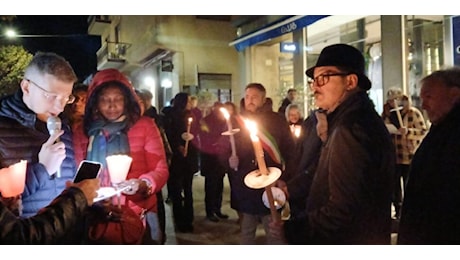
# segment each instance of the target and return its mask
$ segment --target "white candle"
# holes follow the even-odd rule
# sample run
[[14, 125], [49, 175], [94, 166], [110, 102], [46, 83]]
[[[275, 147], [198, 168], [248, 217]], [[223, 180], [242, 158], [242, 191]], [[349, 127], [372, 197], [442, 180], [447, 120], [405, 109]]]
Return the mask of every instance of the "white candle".
[[[132, 157], [125, 155], [112, 155], [107, 157], [106, 156], [107, 166], [111, 181], [113, 186], [118, 190], [121, 183], [126, 180], [132, 161]], [[121, 196], [120, 192], [117, 192], [118, 209], [119, 207], [121, 210]]]
[[260, 173], [267, 175], [268, 175], [268, 170], [264, 159], [264, 155], [261, 143], [259, 138], [257, 135], [258, 130], [257, 128], [257, 124], [254, 122], [250, 120], [245, 120], [246, 127], [247, 127], [250, 133], [250, 137], [253, 145], [256, 159]]
[[127, 175], [129, 171], [129, 169], [131, 165], [132, 159], [130, 156], [126, 155], [113, 155], [106, 157], [106, 158], [108, 170], [112, 184], [115, 185], [120, 183], [126, 180]]
[[[245, 120], [245, 123], [250, 132], [251, 141], [252, 141], [259, 170], [259, 173], [266, 175], [270, 175], [268, 170], [264, 159], [264, 155], [261, 143], [259, 138], [257, 135], [258, 129], [256, 123], [250, 120]], [[271, 216], [273, 220], [279, 220], [280, 218], [279, 214], [277, 213], [274, 199], [273, 194], [271, 189], [271, 185], [267, 185], [265, 189], [270, 207]]]
[[[187, 129], [187, 137], [189, 137], [191, 128], [191, 124], [193, 120], [193, 118], [191, 117], [188, 118]], [[184, 152], [184, 157], [186, 157], [188, 152], [189, 138], [187, 138], [185, 143]]]
[[192, 116], [191, 118], [190, 116], [188, 119], [187, 129], [187, 133], [190, 133], [191, 128], [191, 124], [193, 120]]
[[232, 156], [236, 156], [236, 150], [234, 137], [232, 133], [233, 130], [230, 118], [230, 115], [228, 111], [223, 107], [221, 107], [220, 110], [223, 114], [226, 120], [230, 139], [231, 146]]
[[26, 160], [21, 160], [21, 161], [12, 165], [7, 168], [0, 169], [0, 191], [3, 197], [7, 198], [10, 197], [14, 197], [21, 194], [24, 191], [27, 162]]

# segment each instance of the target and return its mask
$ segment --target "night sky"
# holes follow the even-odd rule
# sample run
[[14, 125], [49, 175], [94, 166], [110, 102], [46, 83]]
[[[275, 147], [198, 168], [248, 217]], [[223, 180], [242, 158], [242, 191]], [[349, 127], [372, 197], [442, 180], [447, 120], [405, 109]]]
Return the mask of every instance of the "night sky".
[[47, 51], [54, 52], [66, 58], [74, 69], [81, 82], [88, 76], [96, 71], [97, 64], [96, 51], [100, 48], [101, 44], [100, 36], [94, 35], [91, 36], [87, 34], [88, 25], [87, 16], [67, 15], [66, 16], [52, 15], [30, 16], [18, 15], [11, 23], [19, 35], [53, 35], [53, 37], [24, 37], [16, 39], [22, 43], [23, 47], [33, 54], [38, 51]]

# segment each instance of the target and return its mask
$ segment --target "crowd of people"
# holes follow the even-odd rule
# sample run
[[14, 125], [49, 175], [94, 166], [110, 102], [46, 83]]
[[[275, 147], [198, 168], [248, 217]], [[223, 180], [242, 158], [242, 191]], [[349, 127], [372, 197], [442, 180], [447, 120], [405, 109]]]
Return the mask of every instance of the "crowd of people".
[[[246, 85], [240, 104], [215, 102], [207, 114], [201, 114], [196, 97], [184, 92], [177, 93], [169, 106], [158, 111], [152, 104], [152, 93], [144, 89], [136, 89], [125, 74], [116, 69], [106, 69], [96, 73], [89, 85], [79, 84], [71, 65], [62, 57], [53, 53], [39, 52], [32, 59], [15, 94], [0, 99], [0, 157], [1, 171], [20, 160], [27, 160], [26, 176], [23, 193], [10, 197], [0, 196], [0, 244], [83, 244], [92, 243], [88, 238], [88, 218], [101, 208], [107, 208], [102, 218], [111, 217], [113, 206], [124, 204], [142, 221], [144, 230], [140, 244], [165, 244], [165, 211], [162, 190], [165, 186], [172, 205], [173, 224], [178, 232], [194, 232], [193, 178], [199, 172], [204, 178], [206, 220], [217, 223], [230, 217], [222, 209], [224, 178], [228, 176], [230, 187], [230, 206], [238, 213], [241, 245], [256, 244], [256, 230], [261, 223], [265, 232], [265, 244], [372, 244], [385, 245], [391, 243], [392, 221], [397, 221], [398, 244], [459, 244], [460, 194], [460, 180], [458, 176], [460, 149], [460, 68], [456, 67], [436, 71], [422, 79], [420, 97], [426, 119], [421, 111], [412, 105], [410, 97], [397, 88], [389, 89], [382, 114], [378, 114], [367, 92], [373, 85], [365, 73], [365, 59], [359, 50], [347, 44], [333, 44], [322, 49], [316, 64], [306, 71], [316, 107], [305, 117], [296, 99], [297, 91], [290, 88], [278, 111], [274, 111], [272, 102], [262, 84], [253, 82]], [[100, 187], [113, 187], [107, 164], [107, 155], [129, 155], [133, 159], [126, 178], [129, 187], [116, 196], [95, 202]], [[104, 166], [99, 178], [72, 183], [79, 164], [83, 160], [98, 161]], [[59, 131], [50, 133], [46, 125], [49, 117], [59, 117], [63, 123]], [[5, 189], [5, 183], [0, 183], [0, 195]], [[254, 123], [256, 131], [249, 126]]]

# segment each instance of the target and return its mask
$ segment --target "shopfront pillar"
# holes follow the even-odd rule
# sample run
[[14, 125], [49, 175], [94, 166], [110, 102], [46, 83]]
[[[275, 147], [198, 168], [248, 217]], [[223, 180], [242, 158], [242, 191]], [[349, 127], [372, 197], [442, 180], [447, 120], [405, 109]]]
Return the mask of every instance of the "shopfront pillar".
[[407, 86], [407, 43], [405, 31], [405, 16], [389, 15], [381, 15], [381, 37], [382, 59], [382, 73], [383, 99], [386, 100], [386, 93], [390, 87], [398, 87], [402, 89], [405, 94], [408, 91]]

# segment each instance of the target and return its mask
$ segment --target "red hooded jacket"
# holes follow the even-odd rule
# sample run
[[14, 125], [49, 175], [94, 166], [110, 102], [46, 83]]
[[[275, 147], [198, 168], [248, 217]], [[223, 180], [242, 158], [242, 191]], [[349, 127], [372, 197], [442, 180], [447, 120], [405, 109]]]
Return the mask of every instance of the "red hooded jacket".
[[[149, 117], [141, 116], [127, 132], [129, 143], [130, 155], [133, 159], [127, 178], [128, 179], [144, 179], [150, 182], [153, 194], [146, 199], [140, 199], [139, 196], [122, 196], [122, 202], [126, 202], [134, 211], [140, 214], [145, 210], [157, 212], [157, 199], [155, 193], [160, 191], [166, 183], [169, 176], [168, 168], [163, 143], [159, 130]], [[127, 98], [138, 100], [132, 85], [126, 77], [116, 69], [107, 69], [101, 71], [96, 74], [89, 86], [88, 93], [88, 102], [95, 93], [95, 90], [109, 82], [115, 82], [122, 83], [123, 86], [129, 89], [132, 96]], [[74, 130], [73, 138], [74, 144], [75, 158], [78, 165], [86, 157], [87, 149], [89, 141], [87, 136], [84, 131], [84, 125], [80, 124]], [[108, 174], [106, 170], [102, 174]], [[86, 111], [89, 111], [88, 106]]]

